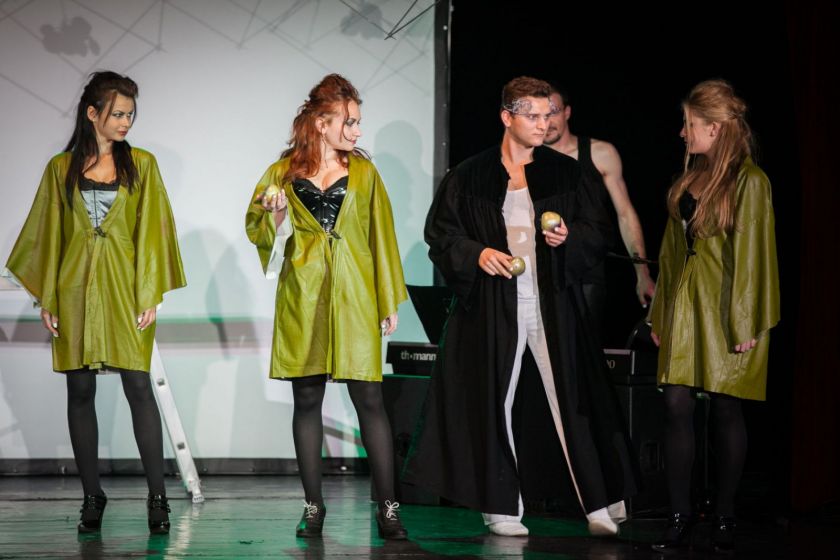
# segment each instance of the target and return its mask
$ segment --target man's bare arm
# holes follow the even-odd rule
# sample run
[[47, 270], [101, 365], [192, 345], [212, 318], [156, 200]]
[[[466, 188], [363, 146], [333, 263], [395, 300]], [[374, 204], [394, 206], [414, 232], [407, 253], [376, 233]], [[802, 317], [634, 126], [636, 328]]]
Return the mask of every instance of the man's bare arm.
[[[629, 254], [635, 256], [646, 258], [646, 252], [641, 225], [637, 214], [630, 200], [622, 173], [622, 162], [619, 154], [613, 145], [605, 141], [593, 140], [591, 150], [593, 163], [601, 173], [617, 215], [621, 238]], [[635, 264], [637, 280], [636, 292], [640, 303], [645, 307], [653, 296], [655, 287], [646, 264]]]

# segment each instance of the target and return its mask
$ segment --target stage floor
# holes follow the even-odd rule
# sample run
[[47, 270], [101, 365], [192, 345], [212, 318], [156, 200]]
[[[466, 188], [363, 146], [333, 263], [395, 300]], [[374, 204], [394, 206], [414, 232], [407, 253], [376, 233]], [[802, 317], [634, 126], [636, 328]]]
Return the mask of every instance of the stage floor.
[[[487, 534], [479, 514], [462, 508], [405, 505], [400, 509], [411, 540], [403, 542], [386, 542], [377, 537], [367, 476], [324, 477], [324, 493], [328, 511], [322, 540], [297, 539], [293, 531], [302, 511], [302, 492], [296, 476], [213, 476], [202, 480], [206, 502], [193, 506], [174, 477], [167, 480], [171, 508], [172, 530], [169, 536], [149, 537], [145, 521], [145, 480], [138, 477], [105, 477], [102, 482], [109, 499], [101, 536], [77, 536], [76, 527], [82, 492], [77, 477], [0, 477], [0, 558], [175, 558], [230, 559], [282, 558], [333, 559], [495, 558], [620, 560], [661, 558], [649, 550], [649, 542], [658, 537], [663, 520], [638, 518], [624, 523], [619, 538], [595, 538], [588, 536], [584, 519], [526, 516], [524, 522], [532, 530], [528, 538], [505, 538]], [[815, 519], [782, 525], [771, 520], [740, 520], [737, 558], [771, 559], [782, 558], [840, 558], [840, 547], [836, 544], [837, 518]], [[706, 548], [710, 526], [696, 528], [694, 549], [669, 558], [715, 558]]]

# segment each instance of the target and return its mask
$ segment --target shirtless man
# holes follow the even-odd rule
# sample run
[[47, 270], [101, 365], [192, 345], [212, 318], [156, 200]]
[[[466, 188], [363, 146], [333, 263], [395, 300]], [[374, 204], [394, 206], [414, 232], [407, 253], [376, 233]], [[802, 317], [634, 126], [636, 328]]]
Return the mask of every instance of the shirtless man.
[[[553, 85], [550, 99], [555, 109], [549, 121], [544, 141], [544, 145], [579, 160], [585, 173], [590, 173], [605, 187], [617, 215], [620, 234], [628, 253], [632, 256], [647, 258], [642, 230], [638, 216], [630, 200], [622, 174], [622, 163], [619, 154], [613, 145], [605, 141], [576, 136], [567, 128], [571, 112], [567, 94]], [[605, 267], [601, 263], [584, 281], [584, 293], [591, 310], [597, 317], [599, 325], [603, 327], [605, 311]], [[646, 264], [634, 264], [637, 280], [636, 291], [639, 301], [644, 308], [653, 297], [655, 286]]]

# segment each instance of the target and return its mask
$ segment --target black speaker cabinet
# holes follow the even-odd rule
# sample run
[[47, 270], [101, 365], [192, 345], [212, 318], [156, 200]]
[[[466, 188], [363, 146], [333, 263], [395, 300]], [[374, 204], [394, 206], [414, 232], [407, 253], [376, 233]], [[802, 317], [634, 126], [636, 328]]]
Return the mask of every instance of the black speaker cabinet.
[[626, 504], [629, 512], [636, 514], [642, 511], [657, 509], [668, 505], [668, 497], [664, 466], [664, 427], [665, 415], [663, 398], [653, 383], [649, 385], [615, 385], [614, 387], [624, 414], [632, 443], [638, 456], [643, 485], [639, 493]]
[[394, 443], [396, 499], [402, 504], [439, 505], [439, 497], [415, 486], [402, 482], [399, 476], [409, 449], [412, 439], [430, 383], [430, 377], [413, 375], [409, 376], [392, 374], [383, 376], [382, 388], [385, 407], [390, 423]]

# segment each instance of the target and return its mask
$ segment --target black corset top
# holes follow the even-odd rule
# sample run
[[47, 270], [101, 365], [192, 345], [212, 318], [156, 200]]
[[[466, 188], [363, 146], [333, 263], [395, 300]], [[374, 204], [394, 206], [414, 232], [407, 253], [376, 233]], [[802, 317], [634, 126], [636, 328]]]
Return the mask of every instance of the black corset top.
[[686, 190], [679, 199], [679, 209], [680, 215], [683, 221], [687, 245], [689, 250], [689, 255], [695, 254], [693, 250], [694, 239], [690, 232], [688, 225], [693, 217], [697, 206], [697, 200]]
[[334, 226], [347, 191], [348, 176], [344, 176], [336, 181], [323, 192], [308, 179], [295, 179], [293, 183], [294, 193], [326, 232], [331, 232]]

